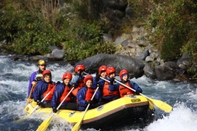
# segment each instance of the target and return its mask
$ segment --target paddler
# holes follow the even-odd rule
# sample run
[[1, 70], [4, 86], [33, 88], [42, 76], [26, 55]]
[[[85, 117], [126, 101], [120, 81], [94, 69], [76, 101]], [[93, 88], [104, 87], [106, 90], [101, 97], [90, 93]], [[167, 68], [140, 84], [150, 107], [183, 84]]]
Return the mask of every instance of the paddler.
[[[35, 87], [35, 89], [33, 93], [33, 98], [36, 103], [37, 101], [37, 105], [38, 105], [42, 107], [51, 107], [51, 102], [52, 98], [56, 85], [52, 80], [52, 75], [50, 70], [44, 70], [42, 74], [43, 78], [43, 79], [38, 82]], [[44, 98], [45, 98], [43, 102], [40, 101]]]
[[119, 75], [121, 82], [122, 83], [128, 86], [129, 87], [133, 88], [136, 92], [133, 91], [122, 85], [119, 85], [119, 91], [120, 97], [124, 97], [126, 95], [132, 95], [142, 93], [142, 90], [139, 86], [139, 85], [134, 82], [130, 80], [129, 79], [129, 75], [128, 70], [123, 69], [123, 70], [120, 71]]

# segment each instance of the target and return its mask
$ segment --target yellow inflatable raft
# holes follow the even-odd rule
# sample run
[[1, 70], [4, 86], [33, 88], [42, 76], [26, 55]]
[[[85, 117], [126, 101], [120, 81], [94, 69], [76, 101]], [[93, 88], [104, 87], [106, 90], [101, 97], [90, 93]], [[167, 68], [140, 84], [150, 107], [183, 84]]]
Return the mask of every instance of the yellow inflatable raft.
[[[90, 128], [101, 129], [106, 127], [115, 126], [119, 126], [119, 125], [123, 126], [126, 124], [130, 124], [137, 119], [143, 119], [144, 122], [150, 121], [153, 119], [154, 115], [154, 109], [153, 105], [149, 103], [148, 99], [140, 95], [130, 95], [123, 97], [105, 104], [93, 109], [88, 110], [85, 115], [81, 126], [83, 128]], [[69, 123], [73, 125], [78, 122], [81, 118], [84, 112], [82, 111], [77, 111], [71, 110], [61, 109], [55, 114], [59, 117], [64, 119]], [[28, 113], [31, 113], [34, 109], [36, 106], [36, 102], [33, 102], [29, 104], [23, 109]], [[52, 112], [52, 108], [40, 108], [34, 113], [43, 113], [48, 114]]]

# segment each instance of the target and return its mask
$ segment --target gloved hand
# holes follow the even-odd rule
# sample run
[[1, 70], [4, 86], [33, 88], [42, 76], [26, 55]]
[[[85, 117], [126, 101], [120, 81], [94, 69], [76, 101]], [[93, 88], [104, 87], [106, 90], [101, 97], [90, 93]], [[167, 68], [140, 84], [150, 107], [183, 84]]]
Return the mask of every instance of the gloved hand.
[[62, 82], [58, 81], [57, 82], [56, 84], [60, 84]]
[[86, 102], [88, 103], [86, 104], [91, 104], [92, 102], [92, 100], [90, 100]]
[[55, 107], [51, 108], [53, 109], [53, 113], [56, 113], [57, 112], [57, 108]]
[[116, 78], [110, 78], [110, 84], [113, 84], [115, 79]]
[[36, 102], [37, 102], [37, 106], [38, 104], [40, 107], [41, 103], [38, 99]]
[[80, 76], [82, 76], [84, 71], [82, 70], [80, 70], [76, 73]]
[[95, 76], [97, 83], [100, 79], [100, 76], [97, 72], [96, 74], [96, 78]]
[[99, 89], [103, 89], [102, 88], [100, 84], [97, 84], [97, 87], [99, 87]]
[[137, 90], [136, 90], [135, 94], [139, 95], [141, 92]]
[[76, 84], [74, 83], [73, 82], [72, 87], [77, 88]]

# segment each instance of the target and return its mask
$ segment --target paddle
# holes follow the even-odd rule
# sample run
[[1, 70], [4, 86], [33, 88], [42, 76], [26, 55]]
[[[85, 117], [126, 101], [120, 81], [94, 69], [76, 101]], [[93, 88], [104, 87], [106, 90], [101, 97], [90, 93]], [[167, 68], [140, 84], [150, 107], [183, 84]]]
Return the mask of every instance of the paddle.
[[[39, 105], [37, 105], [29, 114], [23, 117], [16, 121], [14, 122], [20, 122], [24, 120], [24, 119], [28, 117], [33, 113], [39, 108]], [[50, 93], [51, 92], [47, 93], [47, 95], [40, 101], [43, 102]]]
[[31, 103], [29, 101], [31, 96], [33, 92], [33, 90], [35, 86], [36, 85], [32, 85], [32, 87], [30, 91], [30, 93], [27, 99], [27, 103]]
[[[74, 126], [72, 129], [72, 131], [79, 131], [79, 130], [81, 126], [81, 124], [86, 113], [90, 105], [90, 103], [89, 103], [86, 108], [82, 117]], [[96, 93], [99, 88], [99, 87], [98, 85], [91, 99], [92, 101]]]
[[[141, 93], [138, 93], [141, 95], [147, 98], [151, 103], [159, 108], [164, 111], [168, 113], [172, 111], [172, 106], [171, 106], [168, 104], [160, 100], [157, 100], [146, 96]], [[135, 92], [137, 91], [132, 88], [126, 85], [115, 79], [116, 82], [120, 84], [133, 91]], [[102, 79], [108, 82], [110, 82], [110, 81], [104, 78], [100, 77]]]
[[[27, 103], [31, 103], [29, 102], [30, 100], [30, 98], [36, 85], [35, 83], [34, 86], [33, 84], [29, 94], [27, 101]], [[37, 74], [36, 77], [36, 84], [40, 79], [41, 81], [42, 75], [42, 74]]]
[[[36, 131], [45, 131], [48, 127], [52, 118], [53, 117], [55, 113], [51, 112], [50, 114], [52, 115], [48, 116], [50, 117], [48, 118], [41, 123], [39, 127], [38, 127]], [[63, 103], [70, 94], [74, 88], [73, 86], [70, 91], [68, 93], [64, 98], [62, 102], [58, 105], [57, 110], [59, 110], [59, 109]], [[52, 113], [53, 114], [51, 114], [51, 113]]]

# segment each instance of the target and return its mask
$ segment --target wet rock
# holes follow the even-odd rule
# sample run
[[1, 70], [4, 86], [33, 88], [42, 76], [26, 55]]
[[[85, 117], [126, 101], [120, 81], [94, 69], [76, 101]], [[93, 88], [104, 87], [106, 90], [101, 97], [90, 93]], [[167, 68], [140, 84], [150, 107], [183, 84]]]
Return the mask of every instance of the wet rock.
[[52, 56], [52, 58], [59, 60], [63, 59], [64, 58], [64, 54], [65, 54], [64, 50], [54, 49], [51, 54]]
[[103, 34], [103, 40], [106, 42], [112, 43], [113, 41], [112, 36], [108, 34]]
[[116, 68], [116, 75], [118, 75], [121, 69], [127, 69], [129, 72], [131, 78], [136, 77], [136, 78], [141, 77], [144, 73], [144, 69], [143, 71], [144, 65], [144, 63], [140, 60], [132, 58], [132, 57], [120, 55], [110, 54], [99, 54], [91, 57], [89, 57], [83, 60], [78, 62], [76, 65], [79, 64], [84, 64], [86, 67], [86, 71], [89, 73], [93, 73], [97, 72], [98, 69], [101, 65], [112, 66]]
[[165, 66], [158, 66], [156, 67], [155, 68], [155, 73], [158, 80], [170, 80], [174, 79], [176, 75], [173, 70], [172, 70], [169, 68]]
[[156, 75], [154, 71], [154, 67], [153, 69], [149, 64], [145, 63], [144, 71], [144, 75], [147, 76], [147, 77], [152, 79], [156, 79]]

